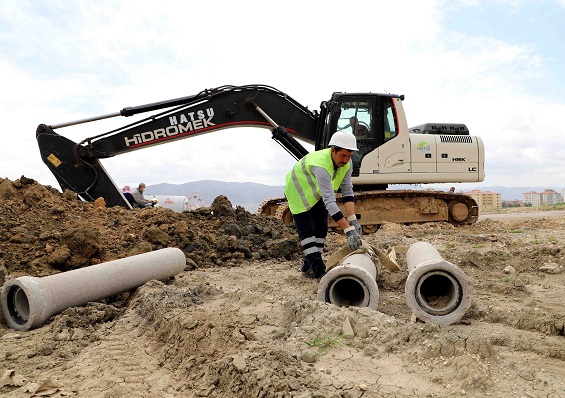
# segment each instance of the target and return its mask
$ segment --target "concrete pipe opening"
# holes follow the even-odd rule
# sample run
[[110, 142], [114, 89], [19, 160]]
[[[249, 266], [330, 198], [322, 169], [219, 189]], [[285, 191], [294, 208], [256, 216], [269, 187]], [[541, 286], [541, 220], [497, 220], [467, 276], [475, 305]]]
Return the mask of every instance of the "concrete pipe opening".
[[417, 242], [408, 249], [406, 256], [407, 266], [409, 273], [405, 285], [406, 304], [411, 308], [414, 315], [419, 319], [426, 322], [433, 322], [444, 325], [451, 324], [460, 320], [471, 306], [470, 288], [467, 276], [460, 268], [444, 260], [435, 248], [427, 242]]
[[367, 307], [369, 300], [369, 292], [363, 282], [353, 277], [343, 277], [343, 276], [334, 280], [328, 290], [328, 298], [330, 303], [339, 306], [346, 306]]
[[16, 285], [13, 285], [8, 288], [6, 305], [8, 310], [8, 314], [12, 320], [16, 323], [20, 325], [24, 325], [28, 322], [30, 314], [30, 304], [26, 293], [23, 289]]
[[457, 278], [448, 272], [442, 271], [432, 271], [421, 276], [416, 285], [416, 300], [420, 307], [426, 312], [432, 315], [445, 315], [453, 312], [458, 308], [462, 301], [462, 288]]
[[358, 267], [346, 266], [339, 266], [332, 269], [322, 277], [318, 286], [317, 299], [321, 301], [333, 304], [337, 306], [348, 306], [365, 307], [377, 309], [379, 298], [379, 292], [374, 275]]

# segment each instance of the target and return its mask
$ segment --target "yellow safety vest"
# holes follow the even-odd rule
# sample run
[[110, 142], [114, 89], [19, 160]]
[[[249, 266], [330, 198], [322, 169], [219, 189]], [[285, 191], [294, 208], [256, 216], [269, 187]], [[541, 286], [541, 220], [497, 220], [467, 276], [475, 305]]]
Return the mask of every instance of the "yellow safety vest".
[[323, 197], [318, 183], [310, 169], [313, 166], [321, 167], [327, 170], [332, 179], [332, 187], [334, 192], [338, 190], [347, 172], [351, 166], [350, 163], [335, 170], [331, 154], [331, 148], [317, 151], [308, 154], [301, 159], [286, 176], [286, 182], [284, 192], [288, 202], [290, 210], [292, 214], [299, 214], [309, 210]]

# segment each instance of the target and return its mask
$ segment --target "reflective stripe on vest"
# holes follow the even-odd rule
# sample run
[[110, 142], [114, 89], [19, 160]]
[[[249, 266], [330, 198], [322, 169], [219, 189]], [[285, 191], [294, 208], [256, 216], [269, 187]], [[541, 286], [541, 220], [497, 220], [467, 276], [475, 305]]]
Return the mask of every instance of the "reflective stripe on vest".
[[310, 153], [301, 159], [286, 176], [286, 182], [284, 192], [288, 202], [290, 210], [292, 214], [299, 214], [309, 210], [323, 197], [317, 181], [309, 168], [313, 166], [325, 168], [332, 179], [332, 187], [334, 192], [338, 190], [346, 174], [350, 167], [350, 163], [334, 171], [334, 165], [331, 154], [331, 147], [323, 150], [317, 151]]

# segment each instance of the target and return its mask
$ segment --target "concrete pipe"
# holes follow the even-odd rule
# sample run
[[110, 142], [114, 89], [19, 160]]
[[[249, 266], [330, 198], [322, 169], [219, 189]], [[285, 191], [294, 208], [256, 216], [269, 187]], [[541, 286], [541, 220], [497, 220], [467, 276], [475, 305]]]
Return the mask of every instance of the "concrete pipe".
[[462, 318], [470, 307], [471, 303], [468, 279], [464, 272], [456, 266], [444, 260], [435, 248], [431, 244], [424, 242], [419, 242], [410, 246], [406, 254], [407, 267], [409, 274], [406, 281], [405, 288], [406, 302], [416, 317], [423, 321], [447, 325], [457, 322]]
[[19, 277], [5, 282], [1, 294], [1, 306], [3, 315], [9, 327], [19, 331], [25, 331], [39, 326], [51, 317], [70, 307], [83, 305], [88, 302], [100, 300], [138, 287], [151, 280], [162, 280], [173, 276], [183, 271], [186, 265], [186, 259], [184, 253], [179, 248], [167, 248], [125, 258], [40, 278], [28, 276]]
[[377, 273], [377, 269], [371, 257], [368, 253], [357, 253], [355, 252], [345, 257], [340, 265], [329, 270], [321, 279], [318, 286], [317, 295], [318, 300], [330, 303], [339, 306], [345, 306], [368, 307], [372, 309], [377, 309], [379, 298], [379, 291], [376, 281]]

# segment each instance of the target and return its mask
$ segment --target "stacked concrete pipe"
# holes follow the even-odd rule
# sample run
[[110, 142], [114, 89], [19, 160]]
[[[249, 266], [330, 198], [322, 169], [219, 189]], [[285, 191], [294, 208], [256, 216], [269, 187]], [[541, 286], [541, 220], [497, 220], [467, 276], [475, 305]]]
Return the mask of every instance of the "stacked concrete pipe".
[[162, 280], [173, 276], [183, 271], [186, 265], [186, 259], [184, 253], [179, 248], [166, 248], [155, 251], [48, 276], [40, 278], [28, 276], [19, 277], [5, 282], [0, 296], [2, 312], [8, 326], [13, 329], [20, 331], [25, 331], [39, 326], [51, 317], [70, 307], [83, 305], [91, 301], [97, 301], [138, 287], [151, 280]]
[[460, 320], [471, 306], [468, 278], [462, 270], [453, 264], [444, 260], [434, 246], [426, 242], [418, 242], [410, 246], [406, 254], [407, 267], [409, 274], [406, 281], [405, 288], [406, 303], [411, 309], [414, 315], [419, 319], [426, 322], [431, 322], [446, 325], [454, 323]]
[[377, 272], [377, 268], [369, 251], [360, 252], [356, 251], [344, 257], [340, 265], [330, 269], [321, 279], [318, 286], [317, 295], [317, 300], [340, 306], [346, 306], [367, 307], [373, 309], [377, 309], [379, 298], [379, 293], [378, 286], [376, 282]]

